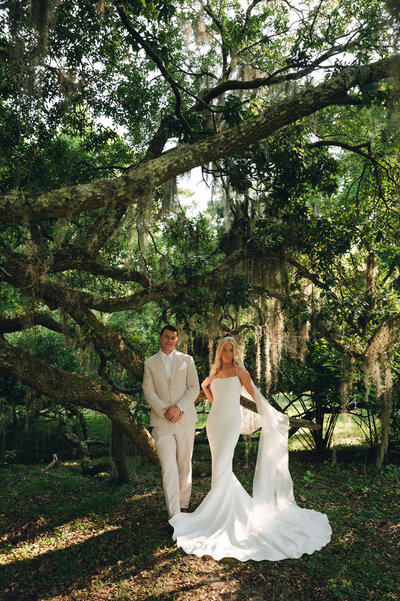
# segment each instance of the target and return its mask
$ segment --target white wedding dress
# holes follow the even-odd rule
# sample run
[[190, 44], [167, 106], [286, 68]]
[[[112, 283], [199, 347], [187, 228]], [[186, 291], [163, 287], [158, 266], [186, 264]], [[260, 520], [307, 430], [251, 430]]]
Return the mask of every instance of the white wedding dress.
[[[280, 560], [286, 558], [298, 558], [305, 553], [310, 554], [328, 544], [331, 534], [331, 529], [326, 515], [312, 510], [302, 509], [295, 503], [292, 482], [288, 468], [288, 418], [274, 409], [256, 388], [257, 415], [247, 409], [250, 425], [243, 428], [243, 409], [240, 405], [240, 395], [246, 392], [237, 376], [225, 378], [215, 378], [211, 385], [214, 400], [207, 421], [207, 433], [212, 455], [212, 486], [206, 497], [193, 513], [177, 513], [169, 521], [174, 529], [173, 538], [186, 553], [200, 556], [208, 555], [217, 560], [230, 556], [241, 561], [252, 560]], [[233, 453], [240, 433], [257, 430], [261, 425], [261, 432], [253, 486], [253, 497], [248, 494], [232, 472]]]

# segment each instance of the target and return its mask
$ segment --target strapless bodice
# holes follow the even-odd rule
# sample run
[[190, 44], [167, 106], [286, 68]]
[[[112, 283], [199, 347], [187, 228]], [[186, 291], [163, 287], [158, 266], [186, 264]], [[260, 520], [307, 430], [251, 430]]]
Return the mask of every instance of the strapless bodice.
[[240, 399], [241, 383], [238, 376], [230, 376], [232, 377], [220, 378], [214, 378], [211, 384], [211, 390], [214, 399], [213, 406], [216, 402], [219, 405], [223, 403], [225, 405], [232, 405], [234, 403], [239, 403]]
[[214, 378], [211, 384], [211, 391], [213, 395], [213, 400], [207, 420], [207, 431], [209, 437], [226, 436], [226, 431], [231, 431], [234, 435], [234, 445], [240, 432], [241, 422], [240, 399], [241, 383], [237, 375], [226, 378]]

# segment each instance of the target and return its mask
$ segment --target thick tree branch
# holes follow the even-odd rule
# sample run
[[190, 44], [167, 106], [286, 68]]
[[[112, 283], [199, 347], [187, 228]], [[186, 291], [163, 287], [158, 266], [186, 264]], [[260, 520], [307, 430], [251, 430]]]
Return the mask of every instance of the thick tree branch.
[[111, 390], [109, 386], [100, 381], [94, 380], [87, 377], [69, 373], [49, 365], [22, 349], [13, 346], [0, 337], [0, 372], [14, 378], [39, 393], [60, 401], [74, 404], [100, 412], [107, 416], [124, 431], [153, 463], [158, 463], [154, 442], [146, 428], [134, 419], [129, 408], [130, 399]]
[[162, 119], [158, 129], [149, 143], [145, 157], [145, 160], [153, 159], [161, 155], [168, 140], [170, 134], [168, 125], [166, 120]]
[[108, 205], [110, 201], [119, 203], [134, 200], [171, 178], [222, 157], [229, 156], [259, 140], [265, 139], [283, 127], [290, 124], [327, 106], [341, 103], [353, 87], [375, 82], [391, 76], [400, 61], [398, 55], [366, 65], [347, 67], [338, 74], [311, 89], [306, 89], [282, 101], [277, 101], [261, 113], [250, 118], [237, 126], [190, 145], [183, 145], [136, 166], [123, 177], [110, 180], [100, 180], [92, 184], [71, 187], [46, 193], [32, 194], [17, 192], [0, 197], [0, 222], [26, 223], [26, 221], [64, 216]]
[[105, 277], [118, 281], [125, 282], [137, 283], [146, 288], [154, 287], [155, 285], [146, 274], [138, 270], [127, 267], [112, 266], [85, 258], [78, 257], [74, 258], [66, 258], [58, 260], [50, 269], [51, 273], [56, 273], [69, 270], [75, 270]]
[[124, 202], [128, 199], [134, 200], [128, 187], [126, 177], [112, 179], [102, 179], [89, 184], [84, 184], [63, 188], [46, 193], [25, 193], [20, 190], [0, 198], [0, 222], [25, 224], [26, 222], [50, 218], [69, 218], [76, 214], [106, 206], [110, 203], [110, 199], [115, 199], [120, 202]]
[[3, 277], [12, 284], [26, 293], [41, 299], [49, 305], [52, 309], [61, 308], [67, 313], [80, 325], [83, 335], [111, 351], [120, 364], [139, 379], [142, 379], [143, 367], [142, 362], [124, 341], [122, 337], [100, 321], [88, 307], [89, 303], [96, 304], [93, 295], [72, 289], [64, 285], [50, 281], [45, 273], [36, 266], [20, 264], [17, 258], [9, 252], [8, 261], [9, 273]]
[[58, 322], [57, 320], [53, 318], [51, 314], [46, 312], [34, 312], [36, 313], [22, 315], [15, 317], [0, 316], [0, 333], [4, 334], [19, 331], [25, 330], [38, 325], [46, 328], [55, 332], [61, 333], [71, 338], [76, 336], [76, 330], [67, 324]]
[[[322, 427], [318, 424], [309, 420], [298, 418], [294, 418], [290, 417], [289, 420], [290, 426], [297, 429], [300, 428], [306, 428], [310, 430], [318, 430]], [[240, 404], [244, 407], [256, 413], [257, 413], [256, 403], [242, 396], [240, 398]], [[284, 413], [283, 411], [280, 412]]]
[[68, 312], [84, 331], [85, 335], [102, 347], [107, 349], [112, 352], [117, 361], [138, 379], [141, 380], [143, 376], [143, 363], [129, 346], [125, 342], [122, 336], [110, 329], [104, 324], [89, 310], [82, 309], [71, 303], [68, 308]]
[[[138, 310], [148, 303], [158, 301], [175, 295], [192, 287], [192, 280], [181, 278], [168, 279], [164, 282], [149, 287], [144, 290], [125, 296], [112, 298], [97, 296], [87, 292], [70, 287], [63, 283], [54, 282], [48, 278], [46, 271], [38, 265], [24, 263], [24, 257], [0, 248], [0, 261], [7, 265], [7, 271], [0, 272], [0, 278], [9, 283], [28, 295], [39, 298], [48, 304], [51, 309], [62, 308], [69, 313], [71, 306], [81, 310], [92, 309], [102, 312], [111, 313], [124, 310]], [[210, 271], [197, 276], [203, 285], [212, 285], [235, 265], [244, 256], [242, 251], [234, 252], [222, 263]]]

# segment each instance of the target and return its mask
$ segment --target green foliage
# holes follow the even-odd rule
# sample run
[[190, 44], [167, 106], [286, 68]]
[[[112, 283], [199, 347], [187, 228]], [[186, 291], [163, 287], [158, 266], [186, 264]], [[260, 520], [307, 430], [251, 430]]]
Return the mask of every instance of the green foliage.
[[6, 450], [1, 454], [0, 459], [0, 466], [2, 467], [6, 467], [12, 465], [14, 465], [17, 461], [17, 452], [14, 450]]
[[153, 329], [155, 308], [156, 307], [148, 306], [143, 309], [139, 316], [135, 311], [118, 312], [110, 316], [108, 324], [113, 330], [121, 334], [127, 342], [139, 355], [142, 360], [154, 352], [151, 352], [158, 347], [158, 333]]
[[254, 297], [254, 292], [252, 288], [248, 283], [247, 275], [232, 275], [229, 282], [229, 285], [221, 287], [218, 292], [215, 299], [215, 304], [222, 307], [222, 309], [226, 308], [227, 306], [232, 307], [237, 310], [247, 308]]
[[79, 372], [79, 351], [75, 352], [72, 347], [72, 340], [70, 347], [66, 346], [65, 339], [62, 335], [47, 330], [39, 326], [33, 330], [29, 330], [18, 334], [13, 334], [12, 337], [17, 339], [16, 342], [20, 347], [30, 351], [35, 355], [53, 365], [65, 370], [73, 372]]

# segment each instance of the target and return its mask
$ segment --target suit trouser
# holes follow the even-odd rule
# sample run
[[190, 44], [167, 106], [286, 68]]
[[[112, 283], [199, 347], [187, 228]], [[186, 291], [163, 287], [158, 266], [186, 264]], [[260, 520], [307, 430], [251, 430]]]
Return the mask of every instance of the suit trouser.
[[180, 512], [180, 508], [184, 508], [188, 507], [191, 493], [192, 481], [192, 457], [196, 423], [182, 425], [178, 422], [168, 429], [154, 427], [152, 431], [152, 435], [156, 443], [158, 455], [162, 470], [163, 485], [169, 517]]

